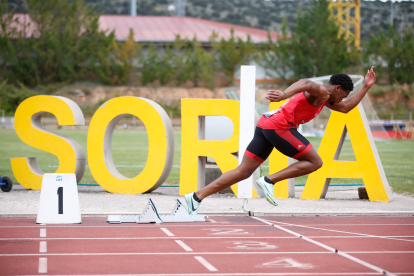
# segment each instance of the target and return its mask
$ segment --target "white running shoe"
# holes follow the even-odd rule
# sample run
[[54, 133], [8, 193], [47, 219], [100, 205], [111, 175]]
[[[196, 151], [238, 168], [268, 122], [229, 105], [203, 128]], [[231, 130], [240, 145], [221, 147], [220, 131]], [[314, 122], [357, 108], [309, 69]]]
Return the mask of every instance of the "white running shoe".
[[258, 184], [258, 185], [262, 190], [266, 198], [269, 203], [275, 206], [279, 205], [278, 204], [274, 196], [274, 188], [272, 184], [265, 181], [264, 176], [260, 178], [255, 182]]
[[197, 215], [200, 204], [200, 203], [195, 200], [194, 200], [193, 196], [194, 192], [193, 192], [185, 195], [186, 202], [188, 207], [188, 213], [191, 215]]

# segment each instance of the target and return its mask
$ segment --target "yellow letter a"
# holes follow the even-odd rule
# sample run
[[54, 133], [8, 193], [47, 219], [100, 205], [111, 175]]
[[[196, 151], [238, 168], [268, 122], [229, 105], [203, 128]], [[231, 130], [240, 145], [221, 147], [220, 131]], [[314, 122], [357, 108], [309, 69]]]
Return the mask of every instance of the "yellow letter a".
[[[393, 200], [392, 194], [380, 160], [377, 149], [375, 145], [363, 107], [360, 104], [347, 114], [334, 111], [333, 110], [324, 135], [319, 148], [318, 152], [323, 161], [322, 168], [311, 174], [310, 174], [301, 197], [301, 199], [319, 199], [322, 194], [326, 192], [331, 178], [362, 178], [364, 182], [370, 201], [379, 201], [388, 202]], [[343, 161], [337, 160], [344, 140], [348, 130], [355, 156], [357, 161]]]

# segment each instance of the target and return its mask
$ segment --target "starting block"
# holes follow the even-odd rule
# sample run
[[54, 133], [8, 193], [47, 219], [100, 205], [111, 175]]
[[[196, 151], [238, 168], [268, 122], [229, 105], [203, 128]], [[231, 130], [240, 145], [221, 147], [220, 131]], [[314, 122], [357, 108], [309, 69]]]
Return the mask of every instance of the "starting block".
[[201, 215], [189, 215], [186, 209], [181, 202], [177, 198], [175, 207], [170, 215], [159, 215], [153, 202], [150, 197], [148, 203], [141, 215], [109, 215], [107, 221], [110, 223], [152, 223], [175, 222], [205, 222], [205, 216]]

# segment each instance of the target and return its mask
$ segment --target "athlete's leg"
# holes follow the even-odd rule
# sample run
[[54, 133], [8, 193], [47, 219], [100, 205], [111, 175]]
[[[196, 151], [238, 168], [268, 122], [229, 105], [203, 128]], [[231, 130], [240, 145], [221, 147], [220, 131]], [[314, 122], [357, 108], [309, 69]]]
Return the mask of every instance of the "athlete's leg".
[[320, 157], [314, 148], [311, 148], [308, 152], [301, 156], [296, 159], [299, 161], [276, 173], [268, 176], [271, 181], [275, 183], [285, 179], [297, 177], [311, 173], [317, 170], [322, 167], [322, 161]]
[[271, 141], [274, 147], [279, 151], [285, 155], [293, 158], [299, 160], [299, 161], [276, 173], [268, 176], [268, 179], [275, 183], [285, 179], [292, 178], [308, 174], [317, 170], [322, 166], [322, 161], [316, 151], [312, 146], [309, 141], [294, 128], [290, 129], [262, 130], [267, 140]]
[[196, 192], [196, 196], [201, 200], [208, 196], [212, 194], [220, 191], [238, 182], [247, 178], [252, 175], [255, 170], [260, 166], [261, 162], [255, 160], [250, 157], [243, 155], [243, 159], [241, 164], [235, 169], [227, 172], [223, 174], [217, 179], [202, 189]]
[[201, 200], [210, 195], [217, 192], [222, 190], [236, 183], [249, 177], [264, 161], [270, 154], [273, 149], [272, 143], [267, 140], [263, 133], [263, 129], [256, 127], [255, 132], [253, 139], [248, 146], [242, 160], [241, 164], [235, 169], [227, 172], [207, 186], [200, 190], [196, 192], [196, 196]]

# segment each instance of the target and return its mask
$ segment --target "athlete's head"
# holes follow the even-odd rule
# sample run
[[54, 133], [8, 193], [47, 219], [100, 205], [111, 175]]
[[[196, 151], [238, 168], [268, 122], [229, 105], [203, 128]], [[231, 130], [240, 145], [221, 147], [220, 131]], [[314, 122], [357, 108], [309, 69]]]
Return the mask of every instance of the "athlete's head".
[[331, 95], [329, 101], [330, 105], [341, 102], [343, 98], [347, 97], [354, 87], [353, 83], [350, 77], [346, 74], [340, 73], [336, 73], [338, 74], [333, 74], [331, 77], [328, 85], [326, 85]]

